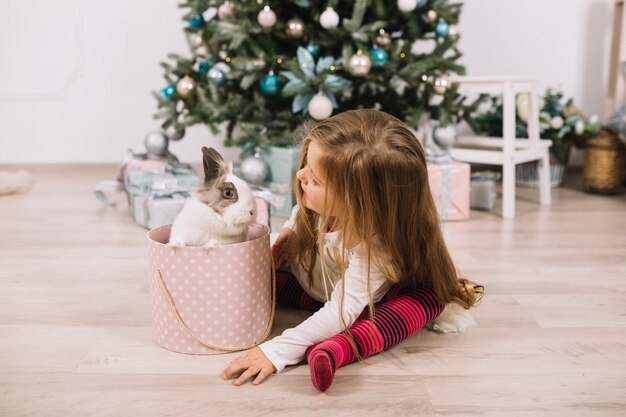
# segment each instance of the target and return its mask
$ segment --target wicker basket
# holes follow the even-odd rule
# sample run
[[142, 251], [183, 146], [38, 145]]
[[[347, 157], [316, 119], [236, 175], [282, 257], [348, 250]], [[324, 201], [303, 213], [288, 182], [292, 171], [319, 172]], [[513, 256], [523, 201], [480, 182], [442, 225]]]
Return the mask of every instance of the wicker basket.
[[606, 194], [613, 194], [621, 192], [624, 178], [626, 151], [624, 143], [620, 140], [619, 133], [604, 129], [597, 136], [588, 140], [585, 145], [584, 156], [583, 189], [588, 192]]
[[[516, 165], [516, 185], [521, 187], [530, 188], [539, 188], [539, 171], [537, 162], [530, 162]], [[563, 180], [566, 169], [566, 165], [552, 162], [550, 164], [550, 183], [551, 187], [559, 187]]]

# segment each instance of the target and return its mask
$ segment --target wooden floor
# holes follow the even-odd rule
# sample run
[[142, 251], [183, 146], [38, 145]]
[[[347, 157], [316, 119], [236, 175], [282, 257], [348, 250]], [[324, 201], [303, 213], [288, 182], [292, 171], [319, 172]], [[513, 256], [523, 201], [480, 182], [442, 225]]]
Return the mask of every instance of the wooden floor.
[[[322, 395], [311, 386], [307, 364], [296, 366], [258, 386], [236, 387], [220, 378], [220, 373], [236, 354], [190, 356], [169, 352], [154, 344], [151, 337], [146, 232], [131, 221], [122, 195], [117, 208], [103, 207], [91, 192], [98, 180], [115, 178], [115, 166], [28, 166], [37, 178], [33, 189], [24, 195], [0, 196], [0, 417], [33, 416], [152, 416], [443, 416], [626, 416], [626, 196], [596, 196], [580, 192], [580, 176], [570, 176], [564, 187], [554, 190], [552, 207], [540, 207], [529, 200], [533, 193], [520, 189], [516, 219], [504, 222], [497, 214], [473, 211], [471, 221], [444, 224], [446, 237], [458, 266], [465, 274], [486, 286], [487, 294], [482, 306], [472, 312], [480, 327], [461, 334], [440, 335], [425, 330], [383, 354], [339, 370], [330, 391]], [[273, 335], [303, 320], [307, 313], [279, 308]]]

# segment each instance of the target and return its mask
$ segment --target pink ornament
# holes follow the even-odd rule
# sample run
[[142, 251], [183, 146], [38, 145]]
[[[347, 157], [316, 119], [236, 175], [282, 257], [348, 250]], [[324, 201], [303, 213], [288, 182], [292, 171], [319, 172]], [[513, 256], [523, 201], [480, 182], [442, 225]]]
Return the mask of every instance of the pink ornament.
[[258, 22], [261, 26], [265, 28], [269, 28], [273, 26], [276, 22], [276, 16], [275, 12], [271, 10], [269, 6], [265, 6], [259, 13], [257, 17]]

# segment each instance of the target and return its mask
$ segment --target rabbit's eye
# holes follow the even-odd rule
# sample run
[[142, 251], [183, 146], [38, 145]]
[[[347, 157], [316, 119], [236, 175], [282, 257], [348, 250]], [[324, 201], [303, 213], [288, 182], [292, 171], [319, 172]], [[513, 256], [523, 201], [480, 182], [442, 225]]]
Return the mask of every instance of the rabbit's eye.
[[234, 191], [232, 189], [228, 188], [225, 188], [223, 192], [224, 197], [229, 198], [229, 199], [234, 197]]

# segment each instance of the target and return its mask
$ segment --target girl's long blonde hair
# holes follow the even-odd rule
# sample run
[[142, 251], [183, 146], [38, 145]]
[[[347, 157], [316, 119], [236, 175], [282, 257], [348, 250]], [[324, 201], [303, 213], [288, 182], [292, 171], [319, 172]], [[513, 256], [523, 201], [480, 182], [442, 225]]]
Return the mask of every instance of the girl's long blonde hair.
[[311, 273], [323, 243], [323, 234], [331, 227], [339, 232], [339, 240], [344, 245], [342, 254], [361, 243], [365, 244], [377, 268], [384, 273], [390, 283], [405, 283], [409, 285], [424, 285], [432, 287], [441, 303], [455, 302], [466, 308], [476, 306], [482, 297], [483, 287], [459, 276], [444, 241], [438, 217], [429, 186], [426, 159], [420, 143], [403, 122], [388, 114], [374, 110], [354, 110], [341, 113], [322, 121], [310, 129], [302, 142], [300, 169], [306, 165], [308, 146], [314, 140], [320, 150], [319, 164], [326, 187], [326, 202], [325, 213], [334, 213], [332, 217], [320, 215], [302, 206], [302, 191], [299, 180], [295, 178], [295, 189], [300, 206], [295, 225], [298, 234], [300, 259], [312, 282]]

